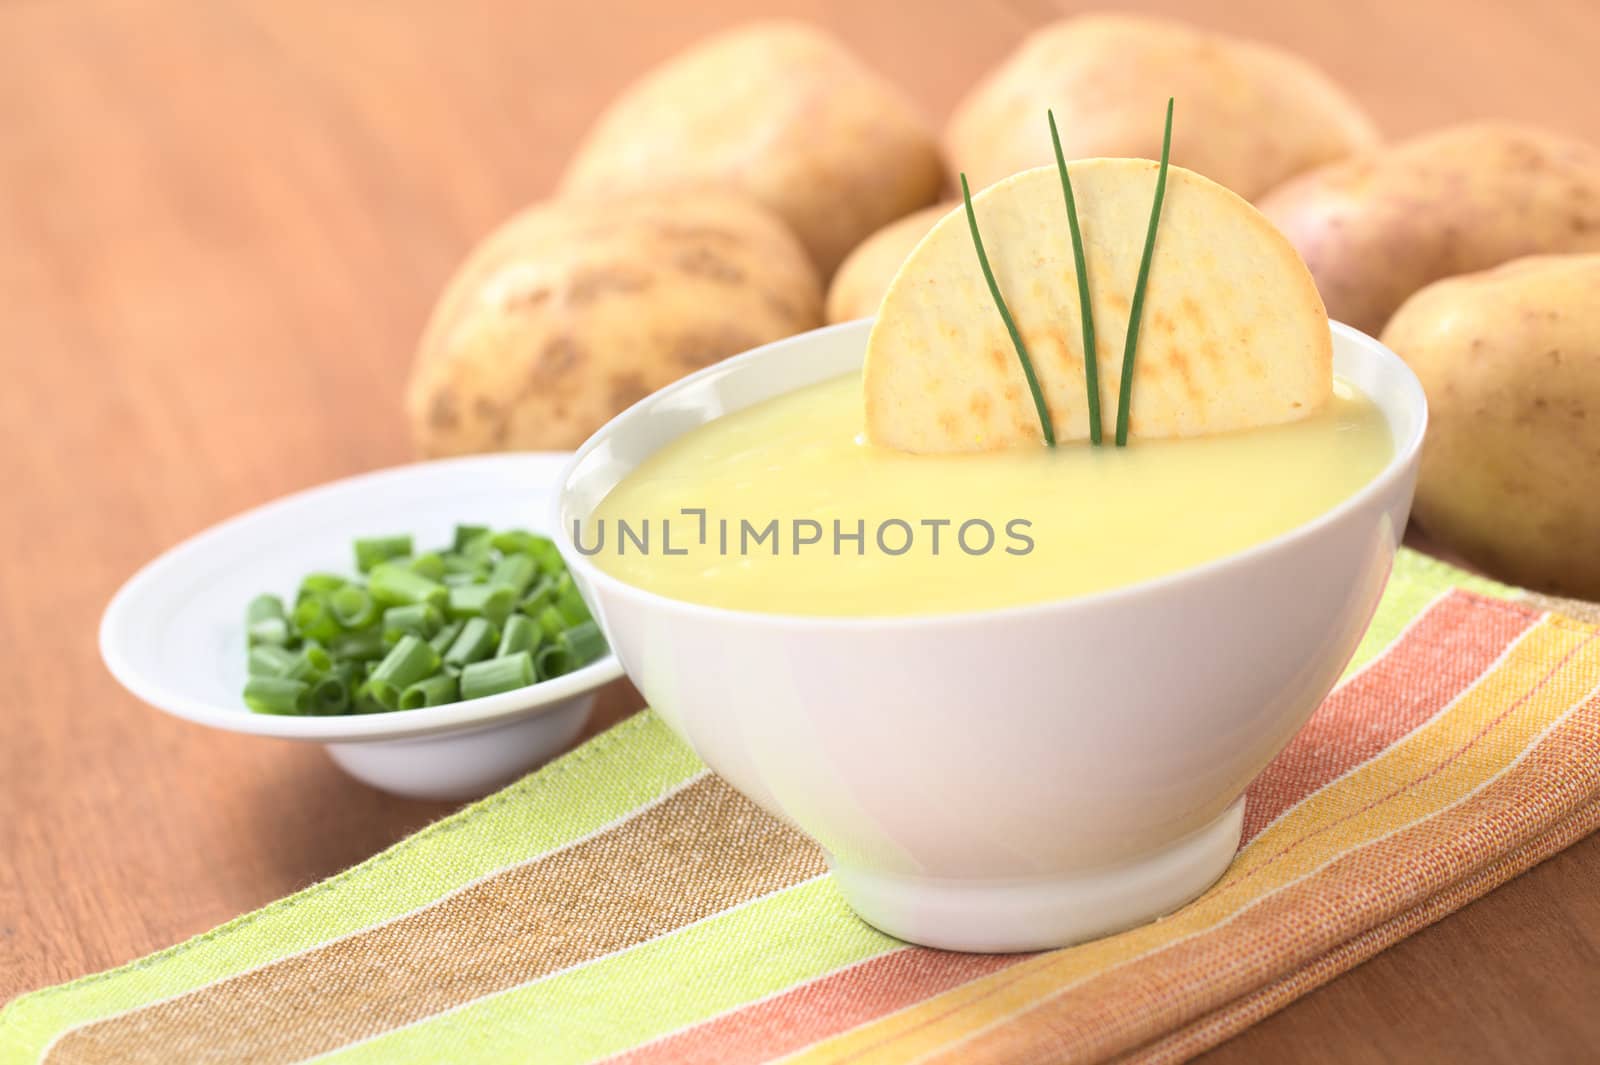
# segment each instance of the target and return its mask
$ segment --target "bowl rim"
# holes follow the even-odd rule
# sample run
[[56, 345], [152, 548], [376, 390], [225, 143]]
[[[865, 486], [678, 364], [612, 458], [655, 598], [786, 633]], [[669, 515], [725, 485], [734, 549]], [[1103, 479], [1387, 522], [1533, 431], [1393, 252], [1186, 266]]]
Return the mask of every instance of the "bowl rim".
[[239, 527], [268, 515], [380, 481], [407, 479], [422, 469], [525, 461], [531, 458], [568, 461], [567, 452], [527, 451], [474, 455], [409, 463], [339, 478], [285, 495], [246, 510], [191, 535], [144, 564], [116, 590], [102, 613], [97, 636], [101, 658], [114, 679], [138, 699], [169, 715], [222, 730], [287, 739], [326, 742], [401, 739], [480, 727], [542, 712], [562, 702], [584, 695], [624, 675], [614, 651], [568, 674], [511, 691], [445, 705], [377, 714], [343, 714], [323, 717], [255, 714], [242, 705], [224, 708], [211, 700], [192, 696], [152, 679], [135, 665], [122, 644], [121, 633], [139, 620], [132, 604], [147, 586], [183, 569], [190, 557], [215, 541], [234, 534]]
[[[899, 629], [941, 628], [991, 620], [1024, 619], [1038, 615], [1085, 612], [1190, 585], [1249, 565], [1262, 556], [1280, 555], [1389, 492], [1416, 466], [1430, 414], [1423, 386], [1406, 362], [1379, 340], [1351, 326], [1329, 319], [1330, 334], [1349, 341], [1360, 351], [1399, 372], [1404, 388], [1403, 409], [1415, 411], [1418, 417], [1409, 439], [1397, 442], [1388, 462], [1360, 489], [1313, 519], [1268, 539], [1208, 561], [1131, 583], [1072, 597], [968, 611], [924, 614], [812, 615], [735, 609], [676, 599], [628, 583], [601, 570], [576, 548], [562, 519], [574, 477], [584, 461], [621, 424], [698, 383], [733, 372], [753, 362], [775, 357], [781, 351], [834, 333], [871, 330], [872, 317], [817, 328], [772, 342], [702, 369], [647, 396], [609, 420], [574, 452], [558, 480], [552, 506], [556, 541], [571, 568], [610, 594], [656, 601], [673, 610], [710, 621], [803, 630], [838, 627], [857, 630], [891, 627]], [[1372, 396], [1373, 401], [1389, 416], [1385, 398]]]

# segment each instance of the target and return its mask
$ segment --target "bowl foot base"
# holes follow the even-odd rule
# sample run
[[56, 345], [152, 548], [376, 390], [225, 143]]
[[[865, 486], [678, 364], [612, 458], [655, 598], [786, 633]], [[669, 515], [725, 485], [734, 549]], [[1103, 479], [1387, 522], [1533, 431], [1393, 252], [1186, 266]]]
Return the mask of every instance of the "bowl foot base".
[[923, 877], [874, 872], [828, 859], [836, 881], [854, 911], [870, 924], [895, 937], [924, 946], [965, 952], [1006, 953], [1063, 947], [1142, 924], [1175, 911], [1210, 887], [1230, 865], [1241, 837], [1244, 802], [1242, 797], [1210, 824], [1170, 846], [1126, 863], [1052, 877], [989, 881]]

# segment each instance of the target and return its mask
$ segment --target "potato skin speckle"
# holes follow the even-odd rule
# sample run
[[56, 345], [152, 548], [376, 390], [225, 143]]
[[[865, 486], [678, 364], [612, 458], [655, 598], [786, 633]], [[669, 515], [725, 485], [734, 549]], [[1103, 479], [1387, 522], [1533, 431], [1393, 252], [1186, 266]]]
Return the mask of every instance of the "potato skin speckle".
[[745, 277], [745, 271], [738, 265], [716, 250], [699, 244], [685, 250], [675, 257], [674, 262], [678, 269], [687, 274], [731, 285], [739, 284]]
[[443, 433], [453, 432], [458, 427], [458, 418], [453, 395], [447, 391], [442, 391], [429, 398], [426, 414], [428, 425], [435, 431]]
[[1485, 269], [1518, 257], [1535, 254], [1600, 251], [1600, 148], [1530, 128], [1500, 122], [1451, 127], [1310, 172], [1279, 187], [1257, 201], [1261, 209], [1291, 240], [1312, 270], [1331, 317], [1376, 336], [1405, 298], [1433, 281]]
[[1418, 291], [1394, 314], [1381, 338], [1413, 367], [1429, 398], [1429, 419], [1413, 513], [1430, 537], [1499, 578], [1544, 591], [1586, 599], [1600, 599], [1600, 481], [1600, 416], [1589, 416], [1600, 409], [1600, 254], [1528, 256], [1489, 270], [1439, 281]]
[[733, 194], [699, 190], [620, 198], [553, 200], [530, 207], [487, 237], [462, 266], [439, 301], [419, 347], [408, 388], [407, 407], [416, 448], [427, 457], [504, 449], [564, 449], [576, 447], [613, 414], [684, 374], [749, 348], [821, 325], [821, 280], [798, 240], [779, 219], [755, 203]]
[[1053, 147], [1043, 114], [1053, 108], [1067, 160], [1101, 157], [1159, 158], [1162, 138], [1161, 115], [1169, 96], [1177, 98], [1171, 162], [1203, 174], [1251, 200], [1296, 174], [1367, 149], [1379, 142], [1375, 126], [1351, 97], [1306, 60], [1261, 42], [1204, 30], [1173, 18], [1105, 13], [1064, 18], [1039, 28], [958, 102], [943, 135], [953, 170], [968, 172], [974, 191], [1027, 168], [1054, 165]]
[[861, 62], [832, 37], [799, 21], [766, 19], [716, 34], [654, 68], [625, 89], [598, 119], [579, 146], [563, 180], [563, 192], [580, 196], [673, 188], [714, 188], [742, 194], [770, 209], [791, 227], [825, 279], [857, 244], [880, 227], [937, 199], [946, 177], [934, 130], [901, 91]]
[[575, 273], [566, 290], [567, 299], [575, 305], [583, 305], [610, 294], [633, 292], [648, 287], [653, 281], [647, 272], [619, 264], [611, 264], [601, 268]]

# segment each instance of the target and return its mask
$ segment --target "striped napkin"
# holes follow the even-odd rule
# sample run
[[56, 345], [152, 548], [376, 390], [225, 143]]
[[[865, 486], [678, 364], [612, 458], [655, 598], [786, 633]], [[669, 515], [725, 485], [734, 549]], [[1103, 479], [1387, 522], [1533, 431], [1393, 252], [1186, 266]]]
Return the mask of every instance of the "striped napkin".
[[1179, 1061], [1192, 1056], [1570, 844], [1600, 825], [1600, 639], [1579, 605], [1542, 600], [1404, 552], [1372, 628], [1341, 685], [1250, 790], [1242, 848], [1226, 876], [1199, 900], [1159, 922], [1074, 948], [1035, 955], [966, 956], [906, 946], [855, 919], [830, 881], [818, 849], [722, 784], [648, 712], [631, 719], [556, 763], [334, 878], [158, 955], [13, 1001], [0, 1015], [0, 1061], [159, 1063], [204, 1060], [382, 1062], [851, 1062]]

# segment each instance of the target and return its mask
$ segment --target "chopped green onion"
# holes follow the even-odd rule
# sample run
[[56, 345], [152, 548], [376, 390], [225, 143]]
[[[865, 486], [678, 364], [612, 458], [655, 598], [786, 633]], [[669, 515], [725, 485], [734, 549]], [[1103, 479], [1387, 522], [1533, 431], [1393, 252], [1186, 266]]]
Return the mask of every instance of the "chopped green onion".
[[494, 548], [507, 555], [520, 553], [532, 556], [542, 572], [552, 573], [564, 570], [564, 563], [554, 542], [548, 537], [521, 530], [508, 530], [494, 535], [491, 539]]
[[408, 564], [411, 570], [431, 580], [438, 581], [444, 576], [446, 569], [443, 557], [438, 552], [427, 552], [411, 559]]
[[399, 709], [406, 710], [452, 703], [459, 699], [459, 686], [457, 678], [453, 675], [441, 673], [417, 682], [406, 688], [401, 694], [399, 701]]
[[495, 626], [485, 618], [474, 617], [466, 619], [461, 631], [442, 658], [445, 663], [460, 666], [486, 659], [492, 655], [498, 641], [498, 632]]
[[547, 639], [554, 640], [558, 638], [567, 627], [566, 621], [555, 606], [547, 606], [541, 610], [536, 619]]
[[487, 558], [474, 558], [457, 554], [441, 556], [445, 576], [438, 578], [449, 584], [452, 578], [486, 578], [491, 570]]
[[288, 714], [360, 714], [444, 704], [531, 684], [545, 671], [554, 677], [605, 653], [605, 643], [551, 539], [516, 529], [496, 534], [484, 526], [458, 525], [451, 548], [415, 553], [410, 536], [374, 537], [355, 543], [357, 562], [367, 578], [312, 572], [301, 581], [291, 611], [278, 596], [261, 595], [247, 605], [248, 665], [247, 706], [258, 712]]
[[427, 602], [443, 610], [448, 598], [448, 589], [442, 584], [402, 566], [390, 563], [380, 565], [372, 570], [369, 581], [369, 592], [374, 600], [385, 606], [404, 605]]
[[550, 605], [557, 593], [557, 584], [554, 578], [548, 575], [543, 575], [538, 578], [519, 603], [519, 608], [522, 612], [531, 616], [537, 616], [546, 606]]
[[1161, 157], [1146, 240], [1134, 290], [1131, 298], [1128, 327], [1122, 365], [1115, 442], [1118, 447], [1126, 446], [1128, 435], [1135, 352], [1164, 194], [1169, 165], [1174, 101], [1169, 97]]
[[455, 554], [463, 559], [487, 566], [491, 562], [491, 558], [494, 548], [491, 542], [492, 534], [486, 533], [479, 536], [470, 538], [457, 548]]
[[331, 654], [337, 659], [351, 659], [362, 661], [382, 659], [388, 652], [391, 646], [383, 639], [382, 633], [376, 629], [341, 634], [328, 645]]
[[332, 666], [332, 658], [326, 650], [313, 642], [303, 648], [284, 675], [291, 679], [313, 683], [325, 676]]
[[438, 671], [440, 664], [440, 657], [427, 642], [408, 634], [399, 641], [373, 672], [366, 685], [378, 701], [388, 709], [397, 708], [400, 693], [407, 687]]
[[313, 639], [323, 643], [331, 643], [339, 638], [344, 630], [330, 610], [326, 596], [321, 593], [316, 593], [297, 602], [292, 615], [293, 626], [302, 637]]
[[288, 620], [280, 618], [266, 618], [251, 624], [247, 633], [247, 643], [251, 646], [280, 646], [291, 642], [291, 630]]
[[1086, 261], [1075, 199], [1053, 112], [1046, 110], [1059, 174], [1063, 190], [1073, 248], [1079, 300], [1090, 440], [1092, 446], [1100, 446], [1102, 442], [1101, 405], [1098, 378], [1098, 358]]
[[539, 563], [541, 571], [547, 573], [566, 573], [566, 564], [553, 540], [543, 536], [534, 536], [524, 549], [532, 554]]
[[473, 663], [464, 667], [459, 681], [461, 698], [466, 701], [517, 689], [534, 683], [536, 674], [532, 658], [527, 651]]
[[603, 656], [607, 650], [607, 644], [596, 623], [592, 621], [585, 621], [573, 626], [564, 635], [565, 642], [572, 652], [578, 664], [586, 664]]
[[378, 608], [367, 591], [353, 584], [348, 584], [328, 594], [327, 601], [329, 611], [344, 630], [358, 630], [368, 628], [380, 618]]
[[463, 619], [446, 622], [443, 626], [429, 641], [431, 646], [442, 656], [447, 652], [467, 622]]
[[536, 538], [534, 534], [523, 530], [508, 530], [491, 534], [490, 543], [493, 548], [503, 554], [530, 553]]
[[373, 678], [388, 681], [405, 687], [437, 671], [440, 664], [440, 658], [427, 642], [408, 634], [401, 639], [387, 654], [373, 673]]
[[261, 595], [251, 600], [246, 609], [247, 644], [252, 647], [259, 645], [281, 645], [289, 642], [290, 630], [282, 599], [273, 595]]
[[528, 553], [539, 561], [539, 572], [552, 572], [566, 576], [566, 561], [559, 548], [555, 547], [555, 541], [546, 536], [536, 536], [528, 547]]
[[382, 615], [382, 636], [387, 643], [396, 643], [404, 635], [409, 634], [430, 640], [443, 628], [444, 618], [440, 611], [429, 603], [416, 603], [388, 608]]
[[475, 541], [482, 540], [487, 541], [493, 531], [486, 526], [466, 524], [457, 524], [454, 529], [451, 552], [460, 553], [466, 551], [469, 545]]
[[983, 275], [1011, 339], [1033, 398], [1045, 442], [1050, 447], [1056, 446], [1051, 416], [1025, 345], [1004, 300], [985, 253], [966, 177], [963, 172], [960, 177], [963, 199], [971, 235]]
[[281, 715], [305, 714], [309, 704], [308, 697], [310, 686], [304, 682], [280, 677], [253, 676], [246, 682], [243, 697], [248, 708], [255, 713]]
[[520, 598], [538, 575], [538, 564], [530, 554], [509, 554], [502, 557], [494, 567], [488, 578], [488, 584], [507, 587], [511, 589], [515, 598]]
[[246, 607], [246, 619], [247, 625], [263, 620], [275, 618], [281, 619], [285, 618], [285, 611], [283, 601], [277, 596], [269, 594], [263, 594], [252, 599]]
[[539, 653], [536, 660], [536, 673], [540, 680], [550, 679], [570, 672], [577, 667], [576, 657], [571, 649], [560, 643], [546, 645]]
[[542, 630], [532, 619], [520, 614], [514, 614], [506, 620], [496, 653], [497, 657], [504, 657], [522, 651], [534, 651], [542, 641]]
[[591, 619], [591, 613], [568, 572], [558, 584], [558, 592], [554, 606], [568, 626], [574, 626]]
[[349, 579], [335, 574], [325, 573], [312, 573], [303, 578], [297, 590], [296, 599], [297, 604], [309, 598], [321, 598], [349, 584]]
[[354, 689], [349, 712], [356, 714], [382, 713], [388, 709], [374, 698], [367, 684], [363, 683]]
[[497, 585], [468, 585], [451, 587], [447, 591], [447, 613], [453, 618], [483, 616], [497, 624], [502, 623], [515, 607], [517, 595], [511, 588]]
[[318, 715], [335, 715], [343, 713], [351, 703], [350, 690], [345, 681], [338, 677], [328, 676], [318, 681], [312, 686], [309, 696], [311, 713]]
[[262, 644], [250, 648], [248, 654], [248, 673], [252, 676], [284, 677], [297, 660], [296, 654], [280, 646], [272, 644]]
[[354, 553], [358, 570], [362, 573], [369, 573], [380, 563], [392, 559], [404, 558], [413, 554], [412, 539], [411, 535], [391, 535], [386, 536], [363, 538], [354, 541]]

